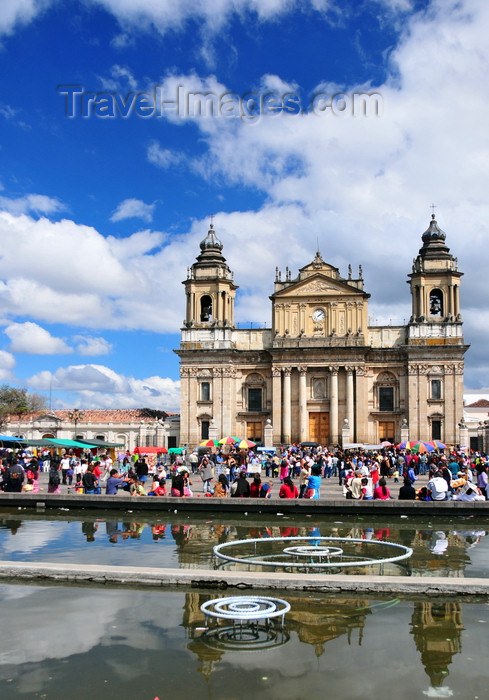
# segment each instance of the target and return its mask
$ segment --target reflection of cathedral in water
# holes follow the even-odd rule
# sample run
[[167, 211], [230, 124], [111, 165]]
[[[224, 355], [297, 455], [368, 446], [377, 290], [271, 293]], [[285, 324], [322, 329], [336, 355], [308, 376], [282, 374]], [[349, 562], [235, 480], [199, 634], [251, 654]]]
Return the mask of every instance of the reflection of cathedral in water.
[[[366, 618], [371, 612], [369, 600], [340, 598], [294, 597], [287, 595], [287, 600], [291, 605], [291, 611], [286, 615], [285, 626], [288, 632], [295, 632], [301, 642], [313, 646], [318, 659], [324, 652], [326, 643], [346, 634], [348, 644], [355, 643], [361, 646]], [[202, 637], [202, 628], [204, 624], [204, 616], [199, 607], [206, 600], [213, 596], [196, 593], [187, 593], [185, 597], [183, 624], [191, 640], [186, 647], [196, 655], [200, 662], [199, 671], [208, 679], [214, 668], [215, 663], [222, 659], [224, 652], [205, 643]]]
[[356, 641], [360, 647], [363, 637], [363, 632], [367, 615], [371, 614], [369, 600], [356, 599], [328, 598], [289, 598], [292, 608], [287, 617], [288, 629], [296, 631], [300, 641], [314, 646], [317, 658], [324, 653], [326, 643], [343, 635], [347, 636], [348, 644]]
[[430, 680], [430, 688], [425, 694], [434, 697], [447, 697], [452, 695], [452, 691], [442, 684], [449, 675], [449, 667], [455, 654], [461, 653], [462, 647], [461, 634], [463, 630], [462, 615], [462, 604], [454, 602], [444, 602], [439, 600], [431, 602], [415, 602], [411, 622], [411, 633], [414, 638], [416, 649], [420, 652], [422, 664]]
[[[470, 549], [477, 546], [486, 534], [486, 530], [478, 527], [473, 530], [455, 530], [445, 521], [437, 521], [437, 528], [432, 527], [427, 519], [418, 521], [415, 526], [400, 522], [398, 518], [369, 527], [359, 527], [356, 521], [345, 518], [342, 526], [334, 525], [325, 520], [318, 529], [321, 536], [342, 537], [394, 542], [413, 549], [413, 554], [409, 561], [404, 563], [395, 575], [409, 572], [409, 575], [464, 577], [471, 564]], [[216, 563], [212, 552], [213, 546], [226, 542], [250, 538], [264, 538], [298, 536], [311, 536], [312, 528], [303, 526], [299, 520], [289, 519], [286, 525], [273, 524], [249, 517], [244, 525], [232, 517], [219, 521], [212, 512], [208, 515], [210, 522], [189, 518], [183, 523], [172, 523], [170, 531], [177, 548], [177, 555], [180, 568], [192, 569], [206, 567], [213, 568]]]

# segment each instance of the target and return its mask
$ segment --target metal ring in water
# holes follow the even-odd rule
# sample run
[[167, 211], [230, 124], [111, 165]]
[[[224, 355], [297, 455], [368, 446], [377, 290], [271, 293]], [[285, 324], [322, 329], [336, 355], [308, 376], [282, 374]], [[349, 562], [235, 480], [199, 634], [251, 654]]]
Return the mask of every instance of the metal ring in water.
[[221, 650], [232, 651], [262, 651], [268, 649], [272, 649], [286, 644], [290, 638], [288, 631], [282, 626], [274, 626], [273, 623], [257, 623], [252, 627], [248, 626], [242, 627], [241, 625], [221, 626], [217, 626], [205, 632], [200, 638], [207, 646]]
[[308, 546], [302, 546], [288, 547], [283, 549], [284, 553], [305, 557], [320, 557], [339, 556], [343, 554], [343, 549], [338, 547], [331, 547], [310, 545]]
[[[374, 541], [357, 538], [325, 537], [313, 537], [317, 545], [310, 545], [311, 537], [293, 537], [257, 538], [242, 540], [237, 540], [216, 545], [213, 549], [214, 554], [225, 561], [256, 566], [272, 567], [285, 569], [290, 568], [304, 569], [305, 565], [309, 569], [338, 569], [364, 566], [377, 566], [397, 562], [411, 557], [413, 550], [403, 545], [379, 540]], [[262, 546], [272, 542], [280, 542], [284, 544], [297, 541], [303, 542], [305, 547], [318, 547], [324, 542], [329, 548], [329, 542], [341, 543], [344, 547], [351, 544], [372, 547], [376, 546], [401, 552], [395, 556], [372, 559], [360, 557], [354, 559], [343, 552], [344, 556], [341, 560], [311, 562], [307, 564], [302, 561], [276, 561], [277, 554], [263, 555], [261, 559], [253, 555], [245, 557], [233, 557], [224, 553], [223, 549], [243, 545], [249, 546], [255, 544], [255, 553], [257, 542]], [[275, 559], [270, 561], [267, 556]]]
[[205, 615], [221, 619], [244, 620], [248, 621], [264, 619], [268, 619], [281, 616], [282, 618], [290, 609], [290, 604], [285, 600], [276, 598], [256, 596], [236, 596], [209, 600], [201, 605], [200, 609]]

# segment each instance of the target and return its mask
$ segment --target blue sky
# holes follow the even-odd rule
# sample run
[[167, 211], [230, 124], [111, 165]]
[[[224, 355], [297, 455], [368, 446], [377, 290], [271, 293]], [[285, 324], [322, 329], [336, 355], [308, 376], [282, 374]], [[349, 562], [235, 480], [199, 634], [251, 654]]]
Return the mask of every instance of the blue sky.
[[[362, 264], [372, 323], [400, 322], [410, 317], [410, 293], [405, 283], [435, 201], [437, 218], [464, 275], [462, 293], [465, 338], [473, 345], [466, 357], [466, 388], [489, 395], [487, 294], [484, 275], [487, 264], [489, 130], [486, 125], [489, 102], [487, 91], [489, 8], [483, 0], [180, 0], [4, 0], [0, 6], [0, 238], [0, 380], [51, 396], [52, 407], [151, 407], [178, 411], [178, 357], [174, 355], [184, 314], [183, 280], [198, 251], [212, 215], [240, 291], [235, 314], [239, 323], [270, 323], [269, 299], [276, 267], [296, 270], [313, 259], [318, 243], [324, 259], [346, 272]], [[166, 107], [160, 116], [101, 116], [90, 103], [86, 116], [67, 117], [66, 84], [85, 92], [117, 94], [122, 101], [158, 87], [165, 100], [173, 100], [179, 85], [182, 94], [212, 93], [221, 107], [224, 94], [234, 93], [232, 108], [241, 109], [240, 97], [252, 91], [257, 99], [271, 93], [281, 102], [290, 94], [303, 111], [194, 116]], [[354, 94], [376, 94], [379, 115], [354, 113]], [[336, 94], [345, 96], [326, 112], [314, 113]]]

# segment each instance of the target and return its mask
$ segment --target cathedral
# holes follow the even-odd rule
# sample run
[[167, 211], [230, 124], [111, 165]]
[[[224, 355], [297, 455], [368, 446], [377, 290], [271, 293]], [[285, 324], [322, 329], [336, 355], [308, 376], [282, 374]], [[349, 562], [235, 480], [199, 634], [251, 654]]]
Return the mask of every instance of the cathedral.
[[355, 278], [349, 265], [347, 277], [342, 277], [338, 269], [324, 261], [320, 252], [293, 277], [288, 267], [284, 275], [277, 270], [271, 297], [271, 328], [236, 328], [234, 314], [237, 285], [222, 252], [223, 246], [212, 225], [185, 280], [186, 314], [179, 348], [181, 384], [180, 442], [193, 447], [209, 437], [236, 436], [269, 446], [296, 442], [316, 442], [327, 445], [398, 443], [403, 439], [429, 441], [437, 439], [450, 446], [463, 443], [463, 389], [464, 355], [468, 347], [464, 342], [459, 297], [462, 272], [446, 244], [444, 235], [433, 215], [408, 278], [412, 301], [412, 314], [406, 326], [368, 326], [368, 304], [370, 296], [365, 290], [361, 267]]

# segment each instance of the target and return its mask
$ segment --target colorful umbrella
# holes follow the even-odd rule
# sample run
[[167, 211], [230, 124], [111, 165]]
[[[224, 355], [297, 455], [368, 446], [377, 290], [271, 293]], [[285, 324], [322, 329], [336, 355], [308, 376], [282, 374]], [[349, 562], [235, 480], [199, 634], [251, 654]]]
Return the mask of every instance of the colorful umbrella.
[[416, 443], [417, 445], [417, 441], [404, 441], [395, 446], [398, 449], [406, 449], [410, 450]]
[[237, 445], [240, 450], [243, 449], [249, 449], [256, 446], [256, 443], [252, 442], [252, 441], [244, 439], [240, 441], [238, 445]]
[[240, 440], [240, 439], [234, 436], [228, 436], [224, 438], [223, 438], [217, 442], [221, 445], [233, 445], [241, 441]]
[[440, 441], [438, 440], [434, 440], [429, 443], [430, 444], [436, 449], [439, 450], [444, 450], [446, 449], [446, 445]]
[[215, 447], [219, 446], [219, 442], [216, 440], [211, 439], [203, 441], [200, 444], [201, 447]]
[[432, 444], [427, 442], [419, 441], [410, 448], [412, 452], [416, 453], [421, 454], [429, 452], [433, 452], [435, 448]]

